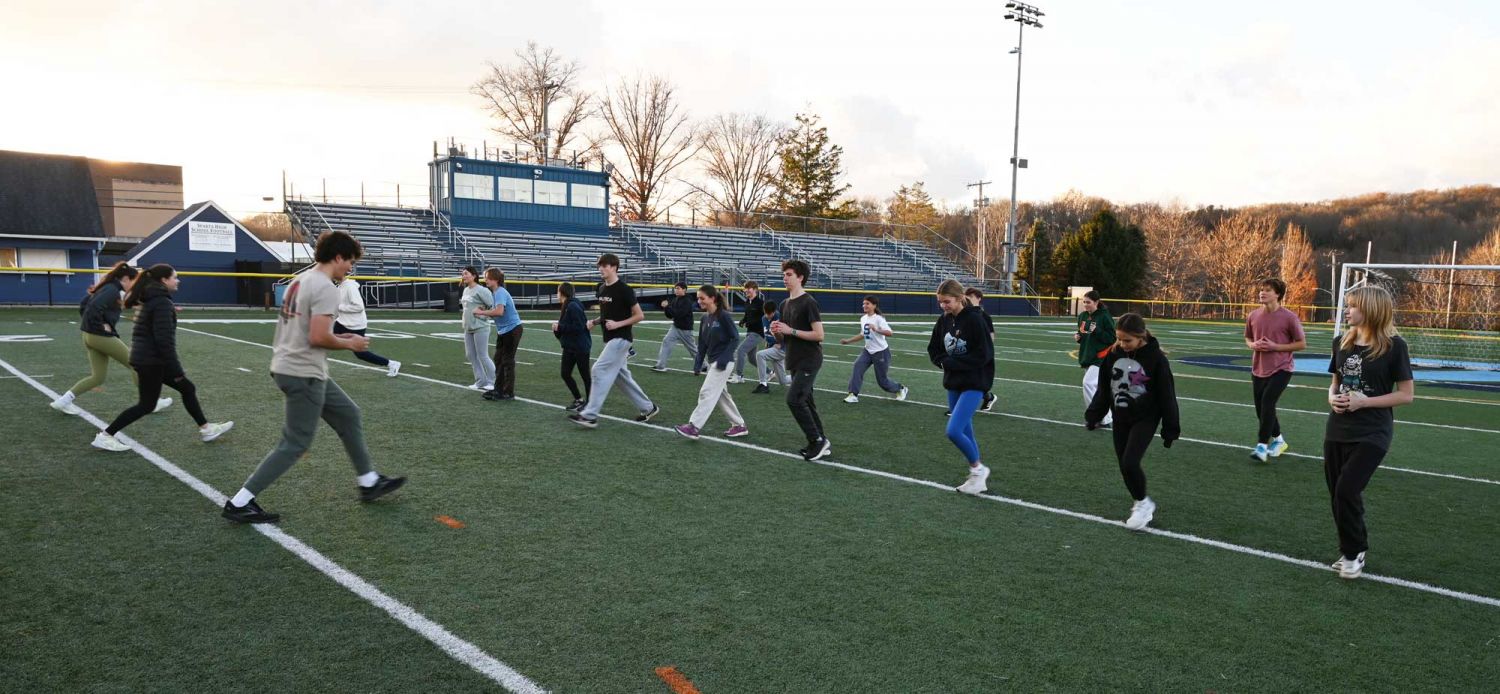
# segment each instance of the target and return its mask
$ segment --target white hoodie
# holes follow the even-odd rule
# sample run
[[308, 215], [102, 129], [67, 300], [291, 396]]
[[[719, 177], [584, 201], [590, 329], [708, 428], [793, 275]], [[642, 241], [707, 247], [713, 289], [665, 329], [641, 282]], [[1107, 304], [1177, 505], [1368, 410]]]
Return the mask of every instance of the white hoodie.
[[347, 277], [339, 284], [340, 297], [337, 309], [336, 321], [351, 330], [363, 330], [367, 328], [368, 321], [358, 282], [351, 278]]

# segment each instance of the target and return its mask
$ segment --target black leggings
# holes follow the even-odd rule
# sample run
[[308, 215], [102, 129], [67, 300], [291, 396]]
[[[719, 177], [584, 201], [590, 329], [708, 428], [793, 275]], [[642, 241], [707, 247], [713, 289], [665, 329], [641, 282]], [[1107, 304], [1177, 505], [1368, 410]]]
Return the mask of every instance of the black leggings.
[[118, 415], [105, 431], [110, 435], [114, 435], [139, 419], [154, 411], [161, 394], [163, 385], [173, 388], [179, 393], [184, 407], [200, 427], [208, 422], [197, 399], [195, 385], [183, 374], [177, 374], [169, 379], [165, 366], [134, 366], [137, 376], [138, 402]]
[[1154, 437], [1160, 422], [1160, 418], [1150, 418], [1125, 426], [1117, 417], [1112, 428], [1113, 439], [1121, 473], [1128, 490], [1134, 500], [1139, 501], [1145, 499], [1147, 495], [1146, 479], [1141, 465], [1145, 453]]
[[[354, 352], [354, 356], [366, 362], [380, 366], [388, 366], [390, 362], [389, 359], [375, 353], [368, 351]], [[333, 331], [335, 335], [344, 334], [354, 334], [362, 336], [366, 335], [366, 329], [351, 329], [335, 321]]]
[[1279, 371], [1268, 377], [1252, 376], [1255, 409], [1259, 420], [1258, 443], [1269, 443], [1272, 438], [1282, 435], [1276, 411], [1278, 401], [1290, 382], [1292, 375], [1291, 371]]
[[[570, 390], [575, 400], [587, 400], [591, 391], [590, 358], [589, 352], [580, 350], [563, 350], [561, 358], [561, 378]], [[581, 394], [575, 381], [572, 376], [572, 371], [576, 368], [585, 388]]]
[[1342, 555], [1350, 559], [1368, 549], [1362, 493], [1386, 454], [1387, 450], [1372, 444], [1324, 441], [1324, 465], [1326, 482], [1331, 497], [1332, 509]]

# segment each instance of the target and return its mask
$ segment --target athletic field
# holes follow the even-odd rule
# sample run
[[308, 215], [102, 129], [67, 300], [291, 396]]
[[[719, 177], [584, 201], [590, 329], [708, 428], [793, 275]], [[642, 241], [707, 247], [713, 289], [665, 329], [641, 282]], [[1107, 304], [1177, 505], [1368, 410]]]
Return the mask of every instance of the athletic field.
[[[217, 513], [279, 436], [283, 400], [268, 376], [273, 313], [183, 310], [177, 345], [211, 421], [234, 420], [233, 432], [204, 445], [179, 403], [127, 429], [138, 450], [111, 454], [88, 446], [96, 430], [135, 399], [128, 372], [112, 365], [107, 385], [76, 402], [93, 417], [71, 417], [47, 408], [48, 399], [88, 373], [74, 310], [0, 310], [0, 440], [0, 691], [529, 691], [589, 692], [1364, 691], [1494, 691], [1500, 660], [1500, 390], [1417, 384], [1417, 402], [1399, 410], [1394, 447], [1366, 492], [1371, 548], [1364, 578], [1343, 582], [1326, 566], [1339, 554], [1320, 463], [1328, 376], [1296, 375], [1280, 406], [1289, 453], [1264, 465], [1247, 459], [1256, 428], [1239, 324], [1151, 323], [1174, 362], [1184, 438], [1168, 451], [1155, 444], [1144, 460], [1151, 496], [1160, 504], [1150, 533], [1123, 529], [1130, 507], [1107, 432], [1086, 432], [1069, 319], [997, 319], [997, 407], [975, 419], [991, 491], [980, 499], [954, 494], [966, 464], [943, 434], [945, 395], [924, 351], [932, 317], [895, 317], [893, 377], [912, 389], [908, 402], [891, 401], [868, 374], [860, 404], [840, 402], [858, 348], [834, 341], [857, 332], [854, 316], [830, 316], [817, 402], [834, 449], [830, 460], [809, 464], [793, 452], [804, 444], [778, 388], [753, 396], [751, 382], [730, 387], [752, 430], [745, 439], [716, 438], [728, 423], [716, 412], [699, 442], [672, 433], [694, 406], [699, 382], [680, 348], [668, 374], [648, 371], [667, 323], [653, 310], [638, 331], [632, 372], [664, 413], [643, 425], [622, 394], [611, 396], [597, 431], [568, 423], [550, 314], [527, 313], [515, 402], [485, 402], [472, 390], [455, 314], [372, 311], [372, 349], [406, 364], [398, 379], [338, 352], [331, 374], [363, 408], [366, 433], [381, 472], [411, 477], [406, 488], [372, 505], [358, 504], [352, 470], [333, 432], [323, 427], [311, 454], [258, 499], [285, 519], [276, 527], [232, 526]], [[1327, 353], [1328, 327], [1310, 326], [1308, 356]]]

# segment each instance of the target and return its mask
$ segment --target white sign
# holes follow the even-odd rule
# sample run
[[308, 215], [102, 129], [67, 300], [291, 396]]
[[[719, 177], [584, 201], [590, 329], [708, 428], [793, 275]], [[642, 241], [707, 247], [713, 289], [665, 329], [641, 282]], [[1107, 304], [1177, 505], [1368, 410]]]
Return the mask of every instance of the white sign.
[[189, 225], [189, 251], [225, 252], [232, 253], [236, 251], [235, 235], [235, 225], [230, 223], [220, 223], [192, 221]]

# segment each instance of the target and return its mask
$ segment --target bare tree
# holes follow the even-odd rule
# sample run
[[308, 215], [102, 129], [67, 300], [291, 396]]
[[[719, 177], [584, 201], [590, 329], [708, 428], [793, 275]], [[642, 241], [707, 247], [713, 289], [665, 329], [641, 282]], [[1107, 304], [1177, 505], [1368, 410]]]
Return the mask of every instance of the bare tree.
[[1251, 288], [1257, 280], [1268, 276], [1274, 270], [1278, 256], [1275, 245], [1277, 224], [1275, 218], [1269, 215], [1247, 211], [1240, 211], [1218, 223], [1210, 235], [1210, 251], [1204, 255], [1208, 290], [1223, 302], [1246, 302], [1252, 299]]
[[621, 202], [620, 213], [626, 219], [651, 222], [663, 211], [688, 195], [684, 194], [669, 202], [664, 202], [670, 175], [696, 154], [699, 143], [686, 113], [682, 112], [672, 84], [661, 77], [649, 76], [621, 80], [616, 88], [607, 93], [601, 103], [600, 111], [611, 141], [620, 151], [623, 163], [614, 166], [611, 176], [616, 195]]
[[699, 135], [699, 145], [706, 185], [688, 184], [709, 202], [716, 219], [732, 226], [747, 226], [753, 213], [761, 210], [773, 192], [778, 168], [778, 140], [785, 128], [764, 116], [732, 113], [717, 115], [706, 124]]
[[1152, 296], [1168, 301], [1178, 302], [1197, 300], [1202, 293], [1204, 274], [1203, 250], [1207, 247], [1207, 232], [1180, 207], [1149, 211], [1142, 219], [1141, 225], [1147, 239], [1148, 263]]
[[[485, 108], [498, 122], [491, 130], [504, 136], [550, 148], [550, 157], [560, 158], [564, 150], [572, 141], [580, 124], [593, 114], [594, 100], [592, 95], [578, 86], [580, 66], [576, 61], [566, 61], [550, 47], [540, 47], [534, 42], [528, 42], [526, 48], [515, 52], [518, 63], [510, 65], [488, 64], [491, 72], [471, 87], [471, 93], [485, 100]], [[542, 138], [548, 125], [543, 117], [553, 122], [550, 144]]]

